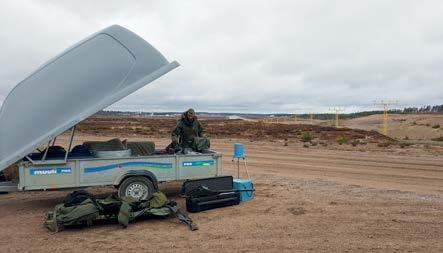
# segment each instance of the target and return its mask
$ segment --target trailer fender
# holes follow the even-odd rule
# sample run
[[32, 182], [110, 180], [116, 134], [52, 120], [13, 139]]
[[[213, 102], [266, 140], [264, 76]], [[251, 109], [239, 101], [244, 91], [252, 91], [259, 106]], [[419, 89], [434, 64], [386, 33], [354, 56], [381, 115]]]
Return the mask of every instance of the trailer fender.
[[141, 170], [131, 170], [117, 178], [116, 179], [114, 182], [114, 186], [118, 186], [126, 179], [130, 177], [137, 176], [142, 176], [147, 178], [152, 182], [155, 189], [158, 190], [158, 181], [156, 177], [151, 171]]

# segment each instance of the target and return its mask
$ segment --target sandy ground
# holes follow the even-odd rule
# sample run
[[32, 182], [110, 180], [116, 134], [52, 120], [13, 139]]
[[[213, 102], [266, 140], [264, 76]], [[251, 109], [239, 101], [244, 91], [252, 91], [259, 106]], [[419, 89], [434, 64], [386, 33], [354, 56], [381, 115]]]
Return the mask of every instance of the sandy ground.
[[[174, 219], [136, 221], [124, 230], [116, 224], [100, 224], [90, 227], [71, 229], [55, 234], [49, 233], [42, 225], [45, 214], [64, 198], [66, 192], [31, 192], [0, 195], [0, 252], [90, 252], [94, 251], [111, 252], [192, 252], [307, 252], [443, 252], [443, 156], [424, 153], [416, 154], [408, 152], [387, 151], [327, 150], [320, 148], [305, 148], [295, 145], [285, 146], [278, 142], [255, 142], [243, 141], [246, 146], [248, 167], [253, 178], [256, 190], [254, 200], [236, 206], [207, 211], [190, 215], [201, 229], [192, 232]], [[230, 159], [234, 139], [213, 139], [213, 147], [224, 154], [224, 174], [237, 174]], [[170, 198], [177, 199], [184, 211], [184, 201], [177, 196], [180, 184], [169, 183], [161, 186]], [[108, 187], [92, 189], [94, 193], [105, 195], [114, 190]], [[157, 140], [158, 146], [166, 145], [167, 139]]]
[[[388, 135], [393, 138], [401, 140], [405, 139], [418, 140], [429, 140], [443, 136], [443, 115], [431, 114], [410, 114], [406, 115], [402, 114], [393, 114], [389, 116], [389, 131]], [[377, 115], [373, 115], [347, 120], [343, 120], [342, 123], [344, 126], [357, 129], [382, 131], [383, 125], [383, 115], [379, 114]]]

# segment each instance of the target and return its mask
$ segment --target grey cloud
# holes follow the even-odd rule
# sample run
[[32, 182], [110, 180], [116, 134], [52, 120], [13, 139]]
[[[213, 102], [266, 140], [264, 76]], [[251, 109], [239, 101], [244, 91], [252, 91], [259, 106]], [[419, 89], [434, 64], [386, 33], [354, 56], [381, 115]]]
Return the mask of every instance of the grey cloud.
[[190, 106], [206, 111], [284, 112], [323, 111], [332, 106], [342, 105], [354, 110], [371, 108], [373, 99], [399, 99], [404, 106], [443, 103], [442, 74], [443, 60], [443, 17], [443, 3], [439, 1], [372, 1], [366, 2], [352, 1], [140, 1], [1, 1], [0, 6], [0, 56], [0, 101], [13, 86], [41, 64], [65, 48], [100, 29], [115, 23], [122, 25], [134, 31], [155, 46], [170, 60], [178, 60], [183, 66], [110, 107], [116, 109], [155, 111], [180, 111]]

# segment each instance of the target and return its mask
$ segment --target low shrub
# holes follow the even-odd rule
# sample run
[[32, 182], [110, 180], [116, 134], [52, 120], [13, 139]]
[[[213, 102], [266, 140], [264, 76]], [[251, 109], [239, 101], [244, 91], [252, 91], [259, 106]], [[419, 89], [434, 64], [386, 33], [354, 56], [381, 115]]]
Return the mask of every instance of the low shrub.
[[403, 148], [411, 146], [411, 144], [409, 143], [400, 143], [400, 148]]
[[304, 142], [310, 142], [313, 138], [312, 134], [309, 132], [305, 132], [302, 134], [301, 141]]
[[381, 142], [383, 143], [378, 143], [377, 146], [380, 147], [389, 147], [391, 144], [387, 142]]
[[360, 141], [356, 139], [355, 139], [351, 141], [351, 145], [355, 147], [359, 144], [360, 144]]
[[337, 141], [339, 145], [346, 144], [348, 144], [348, 140], [345, 136], [341, 136], [337, 138]]

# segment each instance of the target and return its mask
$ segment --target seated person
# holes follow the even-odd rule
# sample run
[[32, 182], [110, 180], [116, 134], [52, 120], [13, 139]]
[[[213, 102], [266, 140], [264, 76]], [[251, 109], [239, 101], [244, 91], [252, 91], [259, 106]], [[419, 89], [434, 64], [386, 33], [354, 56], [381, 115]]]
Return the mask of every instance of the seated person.
[[[203, 136], [203, 128], [198, 120], [194, 110], [190, 108], [182, 114], [181, 118], [178, 121], [176, 126], [173, 130], [171, 134], [172, 143], [166, 148], [169, 150], [173, 149], [175, 153], [176, 152], [181, 150], [183, 151], [191, 149], [191, 150], [200, 152], [206, 149], [209, 149], [209, 140], [206, 138], [198, 138]], [[202, 142], [204, 144], [198, 144]], [[198, 143], [195, 141], [198, 140]]]

